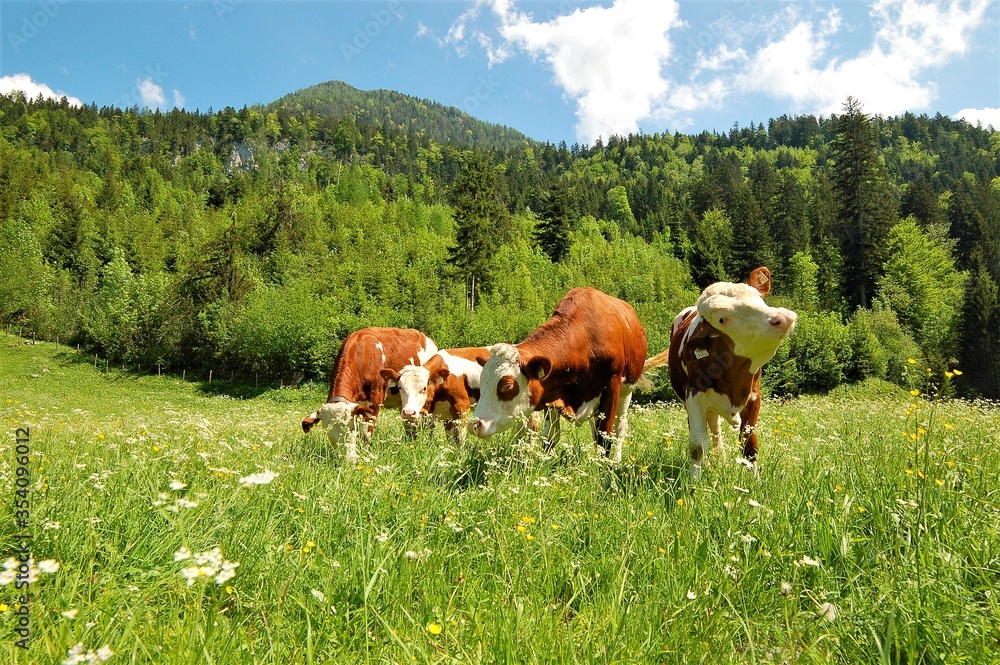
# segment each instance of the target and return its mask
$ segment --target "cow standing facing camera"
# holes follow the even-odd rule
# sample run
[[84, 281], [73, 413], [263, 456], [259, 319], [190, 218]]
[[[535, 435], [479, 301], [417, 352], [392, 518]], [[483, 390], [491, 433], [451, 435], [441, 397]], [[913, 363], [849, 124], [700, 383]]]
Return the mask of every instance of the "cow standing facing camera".
[[[593, 419], [596, 443], [606, 454], [614, 441], [613, 460], [620, 460], [622, 442], [627, 432], [627, 411], [635, 384], [641, 379], [647, 344], [644, 328], [630, 305], [593, 288], [573, 288], [559, 303], [552, 316], [518, 345], [498, 344], [491, 347], [480, 378], [480, 398], [469, 426], [471, 432], [481, 438], [487, 438], [516, 424], [526, 425], [532, 411], [553, 409], [575, 422]], [[559, 418], [555, 415], [547, 425], [549, 439], [558, 437]]]
[[480, 379], [482, 368], [490, 354], [488, 349], [480, 347], [466, 347], [441, 350], [421, 366], [408, 365], [398, 371], [388, 368], [381, 370], [382, 377], [391, 385], [398, 385], [401, 402], [401, 413], [403, 420], [415, 424], [422, 423], [425, 417], [443, 421], [445, 429], [454, 442], [459, 443], [463, 437], [462, 419], [480, 397]]
[[779, 345], [795, 328], [797, 313], [784, 308], [771, 308], [762, 299], [770, 292], [771, 282], [769, 269], [761, 267], [754, 270], [746, 284], [720, 282], [707, 286], [694, 306], [684, 309], [673, 321], [668, 350], [646, 361], [646, 369], [668, 363], [671, 385], [685, 406], [688, 418], [693, 480], [701, 476], [703, 458], [711, 438], [715, 449], [722, 445], [722, 420], [738, 428], [744, 456], [750, 463], [756, 459], [758, 444], [755, 428], [761, 406], [760, 379], [762, 366], [773, 357]]
[[339, 351], [330, 374], [330, 388], [327, 402], [301, 422], [303, 431], [307, 433], [318, 421], [329, 428], [328, 437], [335, 445], [344, 444], [346, 449], [345, 460], [349, 463], [357, 462], [357, 435], [363, 424], [365, 436], [370, 438], [376, 418], [382, 407], [399, 408], [398, 388], [389, 388], [379, 372], [384, 368], [400, 369], [409, 364], [421, 364], [437, 352], [437, 345], [422, 332], [412, 329], [380, 328], [364, 328], [348, 335]]

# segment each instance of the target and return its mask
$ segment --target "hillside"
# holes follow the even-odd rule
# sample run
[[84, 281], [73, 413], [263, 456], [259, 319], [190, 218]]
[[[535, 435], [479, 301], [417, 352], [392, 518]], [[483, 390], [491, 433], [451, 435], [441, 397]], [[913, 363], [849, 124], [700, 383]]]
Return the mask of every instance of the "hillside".
[[[773, 300], [800, 313], [800, 326], [764, 372], [764, 386], [777, 394], [821, 392], [870, 377], [931, 390], [958, 366], [964, 373], [948, 389], [964, 394], [1000, 398], [1000, 134], [941, 116], [867, 117], [856, 109], [836, 118], [784, 117], [721, 134], [619, 136], [589, 147], [534, 144], [508, 149], [467, 149], [431, 138], [425, 130], [351, 114], [335, 117], [292, 107], [168, 113], [64, 105], [57, 102], [0, 96], [0, 323], [87, 348], [112, 364], [147, 371], [239, 373], [275, 383], [325, 375], [341, 341], [350, 331], [373, 324], [420, 328], [444, 347], [518, 341], [543, 321], [570, 287], [589, 284], [630, 302], [643, 320], [652, 353], [666, 348], [671, 319], [710, 282], [743, 280], [755, 266], [767, 265], [774, 276]], [[933, 371], [918, 378], [906, 372], [916, 363]]]
[[358, 123], [366, 123], [396, 131], [421, 134], [437, 142], [469, 148], [476, 147], [487, 149], [516, 149], [534, 142], [515, 129], [482, 121], [455, 107], [385, 89], [362, 91], [340, 81], [329, 81], [291, 93], [266, 106], [268, 111], [282, 111], [294, 114], [312, 113], [321, 116], [334, 118], [351, 117]]

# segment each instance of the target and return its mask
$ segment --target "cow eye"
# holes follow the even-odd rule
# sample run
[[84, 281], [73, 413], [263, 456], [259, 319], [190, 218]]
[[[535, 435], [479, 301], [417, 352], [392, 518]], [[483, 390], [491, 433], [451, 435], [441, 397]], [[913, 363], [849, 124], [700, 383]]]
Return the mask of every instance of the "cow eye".
[[506, 375], [497, 383], [497, 396], [502, 401], [509, 401], [513, 399], [518, 395], [520, 388], [513, 376]]
[[389, 388], [389, 392], [394, 395], [398, 394], [400, 390], [398, 386], [393, 386]]

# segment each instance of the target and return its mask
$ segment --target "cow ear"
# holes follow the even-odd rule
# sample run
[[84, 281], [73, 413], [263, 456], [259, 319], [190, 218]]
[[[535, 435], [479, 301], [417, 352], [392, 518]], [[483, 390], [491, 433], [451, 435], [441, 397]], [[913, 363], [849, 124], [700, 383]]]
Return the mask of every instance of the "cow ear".
[[768, 295], [771, 287], [771, 277], [769, 269], [765, 267], [757, 267], [751, 274], [748, 280], [748, 284], [758, 290], [762, 296]]
[[475, 361], [483, 368], [490, 358], [490, 354], [488, 351], [484, 354], [480, 354], [475, 357]]
[[395, 387], [396, 383], [400, 376], [399, 372], [393, 369], [389, 368], [384, 368], [380, 370], [380, 375], [386, 382], [390, 387]]
[[537, 356], [530, 359], [526, 364], [522, 365], [522, 371], [529, 379], [542, 379], [550, 373], [551, 369], [551, 362], [548, 358], [541, 356]]
[[433, 383], [439, 385], [443, 384], [450, 375], [450, 371], [446, 368], [440, 368], [431, 375], [429, 379], [429, 383]]

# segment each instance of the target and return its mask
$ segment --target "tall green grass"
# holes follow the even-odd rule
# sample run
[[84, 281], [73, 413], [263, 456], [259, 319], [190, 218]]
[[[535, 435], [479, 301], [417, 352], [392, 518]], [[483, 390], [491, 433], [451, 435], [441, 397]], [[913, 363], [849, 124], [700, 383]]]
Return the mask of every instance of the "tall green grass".
[[[32, 584], [32, 642], [27, 654], [16, 646], [13, 588], [0, 586], [0, 663], [60, 663], [77, 642], [92, 652], [105, 645], [115, 653], [110, 663], [525, 663], [534, 662], [661, 663], [1000, 663], [1000, 411], [988, 403], [940, 402], [878, 383], [839, 389], [830, 395], [764, 404], [758, 474], [739, 464], [733, 435], [726, 453], [711, 456], [700, 484], [687, 481], [687, 438], [684, 411], [676, 405], [635, 409], [622, 465], [612, 466], [593, 456], [588, 428], [568, 431], [551, 452], [504, 436], [454, 447], [439, 430], [406, 442], [396, 414], [383, 416], [361, 464], [347, 467], [320, 431], [304, 437], [298, 422], [326, 396], [323, 385], [265, 393], [252, 399], [227, 399], [224, 389], [164, 377], [103, 373], [50, 344], [28, 345], [0, 337], [0, 556], [13, 546], [14, 429], [31, 425], [34, 559], [55, 559], [62, 567]], [[240, 562], [234, 577], [220, 585], [205, 577], [189, 587], [174, 556], [183, 546], [196, 553], [219, 547], [225, 559]], [[270, 484], [244, 486], [239, 479], [266, 469], [278, 474]]]

